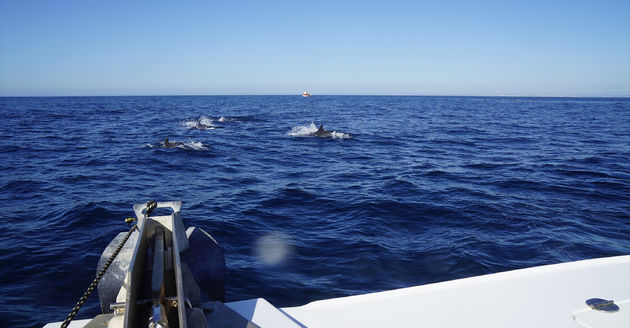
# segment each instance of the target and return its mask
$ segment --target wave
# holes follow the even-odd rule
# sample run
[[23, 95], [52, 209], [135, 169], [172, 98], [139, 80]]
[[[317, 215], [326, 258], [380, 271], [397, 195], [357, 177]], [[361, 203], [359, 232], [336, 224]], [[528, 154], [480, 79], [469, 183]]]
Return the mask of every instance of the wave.
[[237, 118], [227, 117], [222, 116], [217, 120], [222, 123], [229, 122], [236, 122], [241, 121]]
[[[286, 135], [293, 136], [312, 136], [319, 130], [313, 121], [309, 125], [292, 127], [291, 130]], [[349, 134], [335, 131], [331, 131], [331, 137], [337, 139], [343, 139], [352, 137]]]
[[144, 147], [149, 148], [175, 148], [189, 150], [208, 150], [209, 148], [200, 141], [196, 141], [188, 140], [189, 141], [182, 142], [174, 141], [170, 141], [170, 143], [175, 145], [171, 147], [165, 147], [165, 142], [163, 141], [156, 143], [150, 144], [145, 144]]
[[341, 132], [333, 131], [332, 134], [332, 138], [338, 139], [342, 139], [351, 138], [351, 136], [349, 134]]
[[234, 122], [238, 122], [242, 121], [242, 118], [234, 117], [229, 117], [221, 116], [217, 119], [203, 115], [197, 119], [187, 119], [180, 124], [188, 129], [207, 130], [211, 130], [222, 127], [215, 124], [215, 122], [223, 123]]
[[184, 144], [178, 146], [178, 148], [193, 150], [208, 150], [208, 147], [204, 145], [201, 141], [197, 142], [191, 141], [190, 141], [183, 143]]
[[291, 129], [287, 134], [287, 135], [292, 136], [306, 136], [313, 135], [317, 130], [317, 128], [313, 121], [312, 123], [311, 121], [310, 125], [293, 127]]
[[202, 116], [195, 120], [187, 120], [183, 122], [182, 121], [182, 125], [188, 129], [193, 129], [204, 130], [208, 129], [211, 130], [217, 128], [214, 124], [214, 120], [211, 118], [204, 116]]

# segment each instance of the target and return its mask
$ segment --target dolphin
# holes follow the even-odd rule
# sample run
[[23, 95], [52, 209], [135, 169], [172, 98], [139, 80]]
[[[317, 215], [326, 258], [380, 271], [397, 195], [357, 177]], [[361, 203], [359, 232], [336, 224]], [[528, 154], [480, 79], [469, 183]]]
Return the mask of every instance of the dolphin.
[[324, 129], [322, 124], [319, 128], [314, 134], [315, 136], [320, 137], [332, 137], [332, 132]]
[[164, 142], [164, 148], [175, 148], [180, 146], [184, 144], [180, 142], [170, 142], [168, 138], [169, 137], [167, 137]]

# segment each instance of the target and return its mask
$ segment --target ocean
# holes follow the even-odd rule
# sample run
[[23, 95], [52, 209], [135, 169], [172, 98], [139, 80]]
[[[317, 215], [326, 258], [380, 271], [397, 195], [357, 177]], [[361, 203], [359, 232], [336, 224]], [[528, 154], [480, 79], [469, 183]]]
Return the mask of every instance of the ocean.
[[[316, 96], [305, 98], [297, 96], [188, 96], [0, 98], [0, 178], [3, 225], [0, 234], [0, 327], [41, 327], [47, 322], [62, 321], [94, 278], [100, 254], [114, 236], [129, 229], [122, 219], [133, 215], [132, 204], [181, 199], [184, 224], [200, 227], [212, 234], [225, 250], [227, 269], [226, 301], [263, 297], [278, 307], [301, 305], [315, 300], [386, 290], [528, 267], [630, 253], [630, 98], [417, 97], [413, 96]], [[78, 314], [78, 318], [92, 317], [101, 311], [96, 292]], [[333, 133], [328, 139], [312, 136], [320, 125]], [[165, 137], [175, 146], [163, 148]]]

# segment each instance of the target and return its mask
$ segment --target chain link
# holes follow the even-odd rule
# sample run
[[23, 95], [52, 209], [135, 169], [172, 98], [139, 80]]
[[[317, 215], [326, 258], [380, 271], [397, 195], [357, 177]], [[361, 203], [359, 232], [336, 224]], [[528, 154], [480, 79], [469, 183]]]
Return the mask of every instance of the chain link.
[[76, 304], [72, 310], [62, 324], [60, 328], [67, 328], [70, 323], [76, 315], [87, 299], [96, 287], [98, 283], [114, 260], [132, 233], [137, 227], [137, 225], [134, 225], [125, 236], [117, 248], [107, 261], [101, 271], [97, 275], [86, 291]]

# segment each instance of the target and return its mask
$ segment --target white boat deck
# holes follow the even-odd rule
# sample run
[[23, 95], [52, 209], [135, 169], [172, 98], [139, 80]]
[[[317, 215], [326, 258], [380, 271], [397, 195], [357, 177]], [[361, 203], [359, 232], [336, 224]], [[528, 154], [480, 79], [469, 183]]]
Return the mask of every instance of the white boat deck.
[[[309, 328], [364, 327], [542, 327], [630, 327], [630, 311], [627, 304], [630, 299], [630, 256], [617, 257], [573, 262], [512, 271], [383, 292], [318, 301], [301, 306], [281, 309], [304, 326]], [[592, 310], [586, 306], [585, 300], [596, 297], [616, 301], [622, 310], [615, 313], [604, 313]], [[573, 317], [579, 313], [589, 313], [595, 318], [601, 319], [582, 326]], [[616, 326], [609, 322], [619, 322]]]
[[[630, 328], [630, 255], [622, 256], [558, 264], [524, 269], [375, 293], [317, 301], [301, 306], [278, 309], [263, 299], [256, 299], [225, 304], [261, 328], [284, 328], [305, 327], [312, 328], [363, 327], [539, 327], [570, 328], [588, 327], [593, 328]], [[584, 303], [589, 298], [600, 298], [614, 301], [620, 308], [618, 312], [608, 313], [593, 310]], [[76, 328], [83, 327], [87, 321], [75, 321], [71, 327]], [[59, 327], [59, 323], [45, 325], [45, 328]]]

